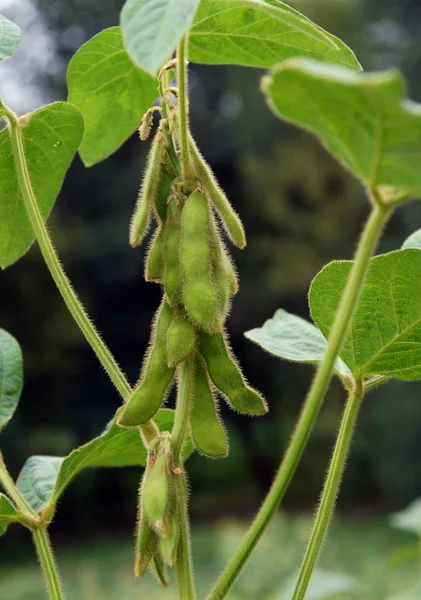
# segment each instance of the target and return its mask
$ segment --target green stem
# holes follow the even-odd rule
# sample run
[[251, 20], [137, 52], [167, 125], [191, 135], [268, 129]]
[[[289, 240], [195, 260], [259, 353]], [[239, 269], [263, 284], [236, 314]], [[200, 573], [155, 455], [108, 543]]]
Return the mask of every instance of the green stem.
[[131, 388], [119, 366], [110, 351], [101, 338], [95, 327], [89, 318], [82, 304], [75, 293], [58, 257], [40, 211], [31, 183], [26, 161], [21, 129], [22, 125], [11, 111], [7, 113], [12, 147], [17, 175], [25, 206], [43, 257], [54, 281], [69, 311], [113, 383], [124, 400], [127, 401], [131, 394]]
[[319, 365], [312, 385], [308, 393], [297, 424], [284, 457], [271, 488], [238, 550], [223, 572], [209, 595], [207, 600], [220, 600], [224, 598], [236, 579], [278, 507], [286, 491], [298, 465], [316, 420], [332, 377], [336, 358], [341, 350], [362, 291], [371, 258], [373, 254], [384, 226], [392, 211], [389, 207], [375, 205], [360, 240], [350, 274], [331, 329], [324, 358]]
[[30, 517], [30, 521], [38, 522], [39, 518], [37, 514], [27, 502], [20, 492], [7, 469], [2, 455], [0, 452], [0, 482], [12, 501], [13, 501], [17, 509], [26, 516]]
[[196, 596], [191, 553], [190, 534], [190, 530], [188, 514], [188, 498], [187, 485], [184, 470], [176, 476], [176, 485], [177, 503], [179, 514], [180, 535], [178, 544], [176, 566], [179, 595], [179, 600], [195, 600]]
[[351, 442], [359, 410], [364, 394], [364, 390], [361, 382], [356, 382], [356, 391], [351, 394], [347, 402], [325, 483], [320, 504], [311, 535], [302, 564], [292, 600], [303, 600], [324, 541], [333, 512]]
[[182, 451], [184, 444], [188, 425], [191, 406], [191, 397], [194, 373], [194, 365], [192, 361], [188, 360], [181, 367], [178, 379], [178, 386], [177, 401], [173, 427], [171, 436], [174, 460], [175, 467], [182, 466]]
[[50, 599], [51, 600], [64, 600], [65, 597], [63, 591], [52, 547], [49, 538], [47, 530], [43, 527], [38, 527], [33, 530], [33, 539], [44, 575]]
[[179, 44], [177, 52], [177, 65], [178, 87], [178, 117], [180, 133], [181, 160], [182, 166], [182, 176], [185, 187], [190, 191], [194, 184], [194, 178], [191, 164], [189, 148], [189, 121], [188, 98], [188, 73], [186, 61], [186, 57], [187, 37], [184, 37]]

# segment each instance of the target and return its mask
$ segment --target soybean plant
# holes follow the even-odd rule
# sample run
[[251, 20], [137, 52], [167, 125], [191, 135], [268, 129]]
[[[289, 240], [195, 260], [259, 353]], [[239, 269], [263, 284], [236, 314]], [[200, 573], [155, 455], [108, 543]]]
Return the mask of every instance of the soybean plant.
[[[0, 216], [0, 264], [3, 269], [17, 262], [36, 239], [46, 264], [67, 307], [123, 401], [102, 434], [64, 457], [31, 456], [14, 483], [0, 454], [0, 534], [16, 521], [31, 531], [51, 600], [65, 598], [48, 533], [58, 500], [68, 484], [84, 467], [144, 466], [138, 496], [134, 574], [140, 578], [149, 568], [164, 587], [169, 584], [168, 566], [176, 569], [180, 600], [195, 599], [188, 514], [188, 487], [185, 461], [194, 449], [205, 457], [222, 458], [228, 454], [228, 436], [218, 412], [218, 396], [226, 400], [234, 410], [247, 415], [264, 415], [269, 408], [261, 395], [248, 384], [230, 348], [225, 323], [240, 281], [226, 245], [227, 241], [244, 250], [246, 244], [245, 229], [196, 144], [189, 127], [188, 63], [231, 64], [268, 69], [261, 87], [275, 115], [316, 134], [331, 153], [364, 184], [372, 210], [352, 262], [331, 262], [312, 282], [309, 297], [314, 325], [281, 310], [261, 328], [246, 333], [247, 337], [281, 358], [319, 364], [289, 445], [274, 482], [244, 540], [211, 591], [208, 600], [224, 599], [281, 502], [297, 467], [334, 374], [340, 378], [348, 398], [313, 531], [293, 596], [294, 600], [304, 598], [331, 516], [358, 412], [366, 392], [393, 377], [408, 380], [421, 379], [421, 234], [411, 236], [404, 249], [373, 258], [381, 232], [396, 207], [421, 191], [421, 107], [405, 99], [405, 82], [397, 70], [365, 75], [353, 52], [340, 40], [279, 0], [126, 0], [119, 25], [104, 30], [85, 43], [71, 59], [67, 74], [69, 101], [56, 102], [19, 117], [0, 99]], [[151, 327], [150, 342], [137, 384], [130, 384], [100, 336], [71, 285], [56, 252], [46, 222], [76, 151], [88, 168], [109, 157], [137, 130], [142, 143], [151, 138], [149, 155], [129, 231], [129, 244], [136, 249], [147, 237], [155, 221], [145, 260], [144, 279], [161, 286], [162, 298]], [[16, 339], [0, 329], [0, 429], [12, 418], [22, 390], [22, 354]], [[20, 27], [0, 16], [0, 60], [12, 57], [20, 41]], [[173, 386], [177, 389], [175, 410], [163, 407]]]

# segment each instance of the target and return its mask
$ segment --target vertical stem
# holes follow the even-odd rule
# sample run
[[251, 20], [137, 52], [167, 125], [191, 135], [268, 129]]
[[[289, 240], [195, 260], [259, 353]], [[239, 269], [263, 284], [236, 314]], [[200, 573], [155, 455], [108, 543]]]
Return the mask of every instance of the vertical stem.
[[194, 180], [190, 158], [188, 139], [189, 141], [189, 119], [188, 96], [188, 73], [186, 57], [187, 39], [186, 35], [179, 44], [177, 52], [177, 65], [178, 87], [178, 115], [180, 131], [181, 160], [182, 166], [182, 176], [185, 187], [189, 190], [193, 188]]
[[324, 541], [334, 508], [346, 462], [359, 410], [364, 394], [364, 390], [361, 382], [356, 382], [356, 391], [351, 394], [347, 402], [331, 461], [328, 473], [323, 490], [321, 501], [316, 517], [311, 536], [305, 554], [292, 600], [303, 600]]
[[21, 125], [14, 114], [8, 111], [9, 129], [17, 176], [27, 212], [29, 217], [43, 257], [55, 283], [69, 311], [113, 383], [124, 400], [128, 400], [131, 394], [131, 388], [114, 357], [98, 333], [73, 289], [69, 280], [61, 264], [47, 229], [32, 187], [26, 161], [21, 130]]
[[181, 473], [176, 475], [176, 486], [177, 502], [179, 514], [178, 516], [180, 528], [180, 535], [178, 544], [176, 565], [179, 596], [179, 600], [195, 600], [196, 596], [193, 573], [190, 538], [190, 530], [188, 514], [188, 500], [187, 485], [184, 470]]
[[384, 226], [393, 209], [383, 206], [375, 205], [364, 229], [357, 250], [354, 262], [331, 329], [324, 358], [319, 365], [314, 379], [303, 406], [298, 422], [271, 488], [238, 550], [221, 575], [215, 586], [208, 596], [208, 600], [220, 600], [224, 598], [236, 579], [278, 507], [296, 470], [323, 402], [328, 387], [332, 377], [335, 361], [342, 348], [362, 291], [367, 273], [370, 259], [373, 254]]
[[62, 588], [52, 547], [49, 538], [47, 530], [43, 527], [38, 527], [33, 530], [33, 538], [44, 575], [49, 595], [51, 600], [64, 600], [65, 597]]

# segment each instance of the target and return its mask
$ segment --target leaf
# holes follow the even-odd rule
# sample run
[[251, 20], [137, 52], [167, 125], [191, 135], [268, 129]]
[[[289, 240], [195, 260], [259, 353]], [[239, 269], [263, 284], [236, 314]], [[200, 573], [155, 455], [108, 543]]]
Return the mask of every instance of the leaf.
[[[80, 144], [83, 133], [83, 120], [79, 111], [68, 103], [58, 102], [46, 106], [27, 115], [27, 123], [22, 129], [23, 145], [31, 183], [43, 217], [47, 218], [61, 187], [66, 172]], [[3, 269], [14, 263], [28, 250], [34, 239], [32, 227], [26, 212], [17, 177], [8, 128], [4, 128], [0, 133], [0, 264]]]
[[75, 54], [70, 61], [67, 76], [69, 92], [69, 102], [78, 107], [84, 117], [85, 125], [84, 137], [79, 151], [85, 165], [90, 166], [104, 159], [117, 150], [137, 128], [143, 115], [153, 103], [157, 95], [157, 80], [135, 66], [124, 48], [121, 27], [113, 27], [103, 31], [84, 44]]
[[12, 417], [17, 407], [21, 395], [23, 384], [23, 378], [22, 355], [20, 347], [16, 339], [7, 332], [0, 328], [0, 431], [8, 422]]
[[160, 68], [172, 55], [178, 43], [189, 28], [192, 22], [200, 0], [126, 0], [121, 13], [121, 22], [125, 44], [128, 52], [135, 64], [155, 76]]
[[18, 510], [14, 507], [8, 498], [4, 494], [0, 493], [0, 536], [5, 533], [9, 524], [22, 521], [22, 517]]
[[[414, 380], [421, 379], [421, 249], [405, 249], [375, 257], [371, 261], [366, 283], [357, 310], [340, 356], [356, 376], [383, 375], [403, 380]], [[330, 263], [316, 276], [310, 288], [309, 299], [313, 320], [327, 338], [353, 263], [348, 261]]]
[[409, 504], [409, 506], [402, 511], [392, 514], [389, 519], [389, 524], [394, 528], [409, 532], [421, 536], [421, 498], [418, 498]]
[[[66, 457], [33, 456], [27, 460], [17, 480], [17, 485], [28, 502], [37, 513], [48, 511], [49, 517], [53, 514], [56, 503], [64, 490], [79, 472], [88, 467], [126, 467], [146, 464], [146, 451], [142, 442], [138, 428], [131, 429], [118, 427], [113, 420], [101, 435], [82, 446], [74, 450]], [[171, 430], [173, 425], [174, 411], [167, 409], [161, 409], [156, 416], [156, 421], [161, 431]], [[185, 458], [190, 454], [192, 447], [190, 442], [185, 449]]]
[[402, 246], [402, 249], [411, 248], [420, 248], [421, 250], [421, 228], [410, 235], [404, 242]]
[[[313, 363], [321, 361], [324, 356], [327, 344], [326, 339], [317, 327], [307, 321], [284, 310], [280, 309], [275, 313], [273, 318], [266, 321], [261, 328], [256, 328], [245, 333], [246, 337], [257, 344], [265, 350], [277, 357], [295, 362]], [[338, 358], [335, 369], [338, 374], [346, 376], [350, 375], [350, 371], [342, 360]]]
[[16, 24], [4, 17], [5, 16], [0, 15], [0, 61], [4, 59], [10, 58], [15, 52], [20, 42], [21, 37], [21, 33], [20, 28]]
[[323, 30], [307, 18], [283, 3], [275, 0], [202, 0], [193, 25], [189, 34], [189, 59], [194, 62], [212, 64], [236, 64], [264, 68], [271, 67], [288, 58], [299, 56], [304, 56], [330, 63], [341, 64], [357, 70], [361, 68], [353, 52], [339, 39]]
[[271, 107], [277, 115], [315, 133], [329, 150], [358, 177], [371, 187], [386, 186], [405, 193], [415, 194], [421, 192], [421, 144], [421, 105], [405, 100], [406, 84], [401, 74], [393, 69], [377, 73], [354, 73], [349, 70], [304, 59], [292, 59], [273, 69], [263, 81], [263, 87]]

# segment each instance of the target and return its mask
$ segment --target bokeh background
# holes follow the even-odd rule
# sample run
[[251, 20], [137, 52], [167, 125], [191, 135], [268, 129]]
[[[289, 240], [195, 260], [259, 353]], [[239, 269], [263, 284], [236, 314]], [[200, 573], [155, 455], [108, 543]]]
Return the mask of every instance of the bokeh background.
[[[242, 218], [249, 238], [245, 252], [232, 251], [242, 281], [228, 324], [232, 344], [251, 383], [263, 391], [270, 405], [271, 415], [257, 420], [239, 416], [223, 408], [222, 413], [230, 433], [231, 451], [228, 459], [215, 461], [193, 456], [188, 463], [192, 494], [193, 546], [202, 596], [240, 540], [246, 522], [256, 510], [270, 484], [312, 376], [312, 368], [283, 363], [267, 355], [243, 337], [244, 331], [260, 325], [280, 307], [308, 318], [307, 291], [313, 277], [328, 260], [350, 258], [368, 208], [360, 185], [339, 167], [311, 136], [277, 120], [270, 112], [258, 87], [263, 71], [243, 68], [191, 65], [191, 116], [194, 135]], [[339, 598], [418, 598], [419, 557], [403, 550], [414, 538], [389, 528], [387, 517], [421, 495], [421, 384], [390, 383], [365, 400], [338, 506], [339, 515], [325, 549], [321, 567], [341, 578], [344, 591], [353, 577], [364, 587], [333, 596]], [[63, 455], [99, 433], [120, 404], [117, 395], [64, 306], [44, 266], [36, 245], [19, 263], [0, 274], [0, 325], [16, 336], [23, 348], [25, 364], [25, 388], [17, 414], [2, 436], [2, 450], [14, 477], [31, 454]], [[148, 146], [133, 136], [115, 156], [88, 170], [76, 157], [49, 222], [61, 258], [75, 287], [131, 382], [135, 382], [148, 340], [150, 321], [161, 297], [158, 286], [143, 282], [143, 249], [132, 250], [128, 244], [128, 227]], [[131, 540], [135, 517], [139, 469], [89, 471], [79, 476], [64, 495], [51, 531], [71, 599], [174, 598], [173, 593], [158, 589], [150, 580], [135, 583], [131, 574]], [[15, 56], [0, 66], [0, 96], [20, 114], [34, 109], [46, 102], [66, 98], [66, 65], [78, 47], [103, 28], [117, 24], [121, 1], [107, 0], [0, 0], [0, 12], [20, 24], [24, 39]], [[286, 599], [287, 578], [298, 567], [345, 399], [339, 384], [333, 383], [324, 409], [283, 506], [284, 510], [270, 529], [257, 554], [229, 598]], [[419, 0], [297, 0], [293, 5], [344, 40], [354, 49], [366, 70], [399, 67], [407, 77], [410, 97], [421, 102], [421, 5]], [[0, 541], [0, 599], [5, 600], [38, 600], [45, 596], [27, 533], [13, 526]], [[409, 233], [421, 226], [421, 208], [416, 202], [398, 210], [388, 227], [379, 252], [397, 248]], [[407, 589], [412, 596], [398, 596]]]

